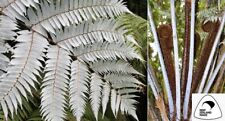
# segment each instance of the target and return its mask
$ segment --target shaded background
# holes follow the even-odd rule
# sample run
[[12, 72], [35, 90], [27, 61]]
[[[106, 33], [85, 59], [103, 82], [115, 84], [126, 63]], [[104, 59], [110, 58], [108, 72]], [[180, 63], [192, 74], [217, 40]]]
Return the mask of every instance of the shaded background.
[[[137, 15], [143, 17], [141, 18], [147, 19], [147, 0], [124, 0], [125, 3], [129, 9], [131, 11]], [[147, 121], [147, 92], [145, 88], [144, 92], [139, 94], [140, 98], [138, 98], [139, 104], [137, 106], [137, 110], [136, 112], [139, 119], [139, 121]], [[129, 121], [136, 121], [131, 117], [129, 117]]]
[[142, 17], [143, 18], [147, 19], [147, 0], [123, 0], [127, 3], [126, 4], [129, 9], [130, 10], [134, 13]]

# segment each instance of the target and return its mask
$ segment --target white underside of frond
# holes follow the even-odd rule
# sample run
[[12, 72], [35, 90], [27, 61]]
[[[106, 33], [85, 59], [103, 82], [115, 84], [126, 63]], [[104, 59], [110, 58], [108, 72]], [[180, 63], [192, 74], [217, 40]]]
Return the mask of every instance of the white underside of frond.
[[35, 76], [36, 75], [40, 75], [38, 71], [42, 65], [39, 61], [39, 60], [43, 60], [42, 55], [43, 51], [47, 48], [48, 43], [46, 39], [36, 33], [26, 31], [20, 32], [21, 35], [17, 37], [16, 41], [19, 42], [16, 46], [13, 57], [9, 64], [6, 75], [2, 78], [1, 77], [0, 88], [0, 99], [1, 105], [4, 111], [4, 114], [7, 120], [8, 110], [8, 108], [12, 115], [17, 110], [18, 104], [19, 102], [20, 106], [22, 102], [21, 100], [21, 96], [27, 97], [26, 96], [28, 91], [31, 95], [32, 94], [31, 89], [31, 87], [35, 88], [34, 82], [38, 82]]
[[[132, 115], [137, 121], [138, 119], [136, 113], [136, 108], [135, 104], [139, 103], [133, 98], [137, 98], [139, 96], [135, 95], [135, 93], [140, 92], [138, 88], [142, 88], [141, 87], [140, 85], [144, 85], [136, 79], [130, 75], [129, 75], [109, 74], [105, 76], [104, 77], [104, 81], [105, 79], [107, 83], [104, 84], [103, 89], [103, 101], [101, 102], [104, 102], [102, 106], [103, 106], [103, 115], [105, 110], [104, 106], [105, 107], [106, 107], [109, 100], [107, 96], [111, 95], [110, 96], [110, 103], [113, 114], [114, 114], [116, 118], [119, 110], [124, 114], [127, 114]], [[110, 83], [111, 85], [108, 84]]]
[[72, 61], [71, 70], [71, 80], [69, 86], [69, 92], [70, 102], [69, 100], [74, 116], [76, 116], [77, 121], [80, 121], [85, 111], [86, 101], [87, 101], [87, 97], [85, 93], [88, 92], [88, 86], [87, 88], [88, 79], [90, 76], [90, 74], [87, 67], [84, 63], [77, 60], [73, 62]]
[[114, 19], [98, 19], [98, 20], [94, 22], [90, 21], [86, 21], [78, 25], [73, 25], [69, 27], [67, 27], [63, 30], [56, 30], [56, 34], [51, 34], [52, 37], [54, 42], [58, 44], [59, 46], [69, 50], [73, 49], [71, 48], [73, 47], [77, 47], [81, 45], [85, 45], [90, 44], [97, 42], [103, 42], [104, 40], [108, 42], [123, 42], [125, 41], [123, 36], [126, 31], [121, 27], [119, 29], [119, 26]]
[[17, 29], [17, 25], [16, 25], [14, 20], [12, 20], [8, 17], [3, 15], [0, 15], [0, 41], [7, 40], [12, 40], [16, 39], [13, 37], [16, 36], [16, 33], [12, 30], [16, 30]]
[[8, 57], [5, 55], [3, 54], [6, 53], [8, 51], [8, 47], [7, 49], [5, 42], [4, 44], [4, 41], [0, 41], [0, 77], [6, 72], [9, 61], [10, 61]]
[[26, 7], [31, 7], [31, 6], [36, 8], [36, 4], [39, 3], [39, 0], [1, 0], [0, 7], [3, 13], [13, 19], [17, 19], [15, 18], [22, 20], [22, 21], [26, 19], [24, 17], [26, 13]]
[[143, 84], [138, 80], [131, 75], [129, 74], [108, 74], [104, 76], [104, 79], [108, 81], [112, 84], [113, 87], [121, 88], [126, 87], [135, 87], [137, 88], [141, 86], [142, 85], [143, 87]]
[[111, 89], [110, 84], [107, 82], [105, 82], [103, 86], [102, 93], [102, 102], [103, 116], [104, 117], [108, 102], [109, 102], [110, 91]]
[[68, 52], [56, 46], [50, 46], [47, 52], [47, 58], [45, 70], [45, 75], [42, 86], [41, 101], [41, 109], [43, 117], [48, 121], [63, 121], [65, 118], [64, 108], [66, 103], [66, 99], [65, 97], [67, 89], [67, 85], [69, 80], [69, 74], [68, 70], [70, 70], [70, 61], [71, 59]]
[[139, 103], [134, 99], [133, 98], [137, 97], [137, 96], [129, 94], [123, 95], [120, 94], [120, 91], [117, 91], [113, 89], [111, 91], [111, 107], [112, 111], [117, 118], [117, 115], [119, 110], [119, 108], [123, 115], [124, 114], [128, 114], [132, 116], [137, 120], [138, 120], [136, 113], [136, 108], [135, 104]]
[[132, 46], [129, 46], [124, 43], [109, 43], [106, 42], [102, 43], [95, 43], [90, 45], [84, 46], [80, 46], [74, 49], [74, 55], [78, 58], [87, 62], [95, 62], [99, 60], [97, 59], [106, 60], [115, 60], [118, 58], [120, 58], [124, 60], [138, 58], [136, 59], [141, 59], [140, 55], [137, 54]]
[[114, 73], [123, 74], [141, 74], [133, 68], [129, 63], [123, 60], [117, 60], [119, 61], [111, 60], [113, 61], [108, 60], [110, 61], [100, 61], [93, 63], [90, 64], [90, 68], [91, 68], [96, 72], [100, 73], [101, 74], [106, 74], [110, 72]]
[[128, 114], [132, 116], [138, 121], [138, 118], [136, 114], [136, 108], [135, 104], [139, 103], [134, 99], [132, 99], [133, 97], [129, 95], [123, 95], [121, 96], [120, 97], [120, 109], [123, 115], [124, 114]]
[[[43, 28], [49, 32], [54, 33], [55, 33], [55, 29], [60, 29], [63, 27], [69, 26], [73, 24], [77, 24], [88, 20], [95, 20], [99, 18], [112, 18], [116, 16], [118, 16], [126, 12], [130, 12], [127, 8], [121, 1], [117, 0], [100, 0], [102, 1], [94, 0], [88, 0], [84, 1], [78, 0], [63, 0], [55, 3], [53, 0], [49, 0], [51, 2], [49, 3], [48, 4], [47, 0], [45, 1], [40, 3], [40, 7], [37, 7], [36, 11], [30, 8], [27, 10], [27, 14], [30, 21], [31, 22], [27, 23], [30, 27], [30, 25], [37, 31], [43, 31], [39, 28]], [[49, 11], [47, 12], [44, 11]]]
[[8, 52], [9, 47], [6, 46], [8, 46], [5, 41], [10, 40], [14, 40], [15, 38], [13, 37], [17, 35], [16, 34], [13, 30], [16, 30], [17, 28], [15, 23], [16, 22], [12, 20], [8, 17], [3, 15], [0, 15], [0, 76], [6, 72], [6, 68], [7, 68], [9, 62], [9, 58], [4, 55], [3, 53], [4, 53]]
[[101, 78], [98, 74], [93, 73], [91, 76], [90, 90], [90, 94], [91, 106], [95, 116], [96, 120], [98, 120], [98, 115], [99, 109], [101, 105], [101, 103], [102, 93], [101, 95], [102, 90], [103, 82]]

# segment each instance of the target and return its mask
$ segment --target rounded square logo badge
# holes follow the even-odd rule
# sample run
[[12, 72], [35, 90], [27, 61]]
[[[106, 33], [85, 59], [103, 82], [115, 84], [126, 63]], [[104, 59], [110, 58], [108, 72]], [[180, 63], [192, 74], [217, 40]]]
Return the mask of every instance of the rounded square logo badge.
[[195, 93], [197, 94], [192, 94], [192, 121], [205, 121], [203, 120], [212, 121], [225, 121], [225, 115], [224, 117], [225, 109], [225, 94], [217, 94], [213, 93], [207, 94], [199, 94]]

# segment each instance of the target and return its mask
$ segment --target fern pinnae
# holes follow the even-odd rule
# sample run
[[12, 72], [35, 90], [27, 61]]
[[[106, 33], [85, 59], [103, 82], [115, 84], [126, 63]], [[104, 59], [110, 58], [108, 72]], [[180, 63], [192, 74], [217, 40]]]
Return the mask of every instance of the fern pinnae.
[[18, 19], [24, 21], [26, 20], [25, 16], [26, 12], [26, 7], [36, 7], [36, 4], [39, 3], [39, 0], [2, 0], [0, 4], [0, 11], [4, 12], [2, 13], [8, 16], [12, 19], [14, 20]]
[[67, 85], [69, 80], [69, 72], [67, 72], [71, 69], [69, 68], [71, 59], [68, 52], [63, 49], [56, 46], [50, 46], [48, 49], [46, 65], [45, 70], [46, 73], [43, 82], [42, 86], [41, 99], [41, 111], [44, 118], [48, 121], [63, 121], [65, 117], [64, 111], [65, 103], [65, 97], [67, 89]]
[[116, 21], [112, 19], [99, 19], [99, 20], [94, 22], [90, 21], [86, 21], [81, 23], [82, 24], [74, 25], [67, 27], [63, 30], [56, 30], [56, 34], [51, 34], [51, 38], [52, 37], [54, 42], [58, 44], [59, 46], [69, 50], [73, 48], [71, 47], [77, 47], [81, 45], [85, 45], [90, 44], [97, 42], [101, 42], [104, 40], [108, 42], [113, 42], [118, 41], [123, 42], [125, 41], [123, 35], [126, 31], [124, 29], [120, 28], [119, 27]]
[[69, 102], [71, 106], [74, 116], [76, 116], [77, 121], [80, 121], [85, 111], [86, 101], [87, 103], [87, 98], [88, 98], [85, 93], [86, 92], [88, 91], [88, 85], [87, 85], [89, 81], [90, 73], [86, 64], [85, 63], [80, 61], [81, 60], [75, 60], [77, 61], [73, 61], [71, 65], [71, 79], [69, 85], [69, 94], [70, 100]]
[[[89, 0], [85, 2], [80, 0], [63, 0], [63, 4], [61, 3], [62, 1], [61, 0], [55, 4], [53, 0], [50, 0], [50, 3], [46, 2], [41, 2], [39, 8], [38, 6], [36, 10], [37, 14], [34, 14], [34, 10], [30, 8], [28, 8], [28, 17], [30, 21], [30, 23], [26, 23], [34, 28], [40, 28], [36, 26], [39, 26], [45, 29], [50, 32], [54, 33], [56, 32], [52, 29], [60, 29], [63, 27], [69, 26], [72, 24], [77, 24], [82, 22], [83, 21], [92, 20], [98, 18], [112, 18], [126, 12], [130, 12], [121, 1], [115, 0], [103, 0], [100, 2], [98, 2], [94, 0]], [[50, 11], [48, 12], [42, 12], [44, 11]], [[40, 31], [39, 29], [35, 31]], [[38, 19], [41, 18], [43, 19]], [[47, 25], [49, 26], [44, 26]]]
[[135, 49], [131, 46], [129, 46], [124, 43], [111, 43], [106, 42], [102, 43], [96, 43], [84, 46], [80, 46], [76, 48], [75, 48], [73, 52], [76, 57], [84, 61], [89, 62], [95, 62], [99, 60], [97, 59], [106, 60], [114, 60], [118, 58], [120, 58], [124, 60], [131, 59], [138, 59], [142, 60], [142, 57], [136, 53]]
[[18, 29], [15, 21], [10, 19], [9, 17], [4, 15], [0, 15], [0, 34], [1, 32], [0, 37], [0, 76], [5, 73], [9, 62], [9, 58], [4, 55], [3, 53], [6, 53], [8, 50], [7, 45], [5, 41], [10, 40], [14, 40], [16, 35], [17, 35], [16, 32], [13, 31]]
[[12, 40], [16, 39], [13, 37], [17, 35], [13, 30], [16, 30], [17, 28], [16, 22], [8, 17], [9, 16], [1, 15], [0, 16], [0, 30], [1, 34], [0, 37], [0, 41], [7, 40]]
[[136, 114], [136, 106], [134, 106], [138, 103], [135, 99], [131, 99], [133, 98], [129, 95], [123, 95], [122, 97], [121, 95], [120, 105], [120, 109], [122, 113], [122, 114], [126, 113], [131, 115], [132, 116], [138, 121], [138, 118]]
[[109, 104], [111, 104], [111, 108], [114, 115], [115, 117], [116, 115], [116, 105], [117, 95], [117, 91], [115, 89], [111, 89], [111, 95], [110, 99], [111, 103]]
[[96, 120], [98, 120], [98, 115], [99, 109], [101, 105], [101, 101], [102, 93], [101, 95], [102, 90], [103, 82], [101, 78], [98, 74], [93, 73], [91, 76], [90, 89], [91, 95], [90, 93], [91, 106], [95, 116]]
[[112, 111], [116, 118], [119, 110], [119, 108], [123, 115], [124, 114], [128, 114], [132, 116], [138, 121], [138, 119], [136, 113], [136, 109], [135, 104], [136, 106], [137, 102], [135, 99], [132, 98], [137, 97], [129, 94], [121, 95], [121, 93], [120, 92], [115, 90], [116, 89], [112, 89], [111, 92], [111, 107]]
[[91, 68], [96, 72], [100, 73], [101, 74], [106, 74], [110, 72], [115, 73], [131, 74], [135, 74], [142, 75], [137, 71], [127, 62], [123, 60], [113, 61], [101, 61], [103, 60], [93, 63], [90, 64], [90, 68]]
[[35, 3], [39, 3], [39, 0], [2, 0], [0, 5], [0, 9], [1, 7], [4, 11], [4, 8], [7, 8], [9, 6], [13, 6], [18, 5], [16, 6], [20, 8], [17, 8], [23, 10], [23, 12], [25, 12], [24, 9], [22, 9], [25, 5], [27, 7], [31, 6], [35, 7]]
[[129, 74], [106, 74], [104, 77], [105, 80], [111, 83], [113, 87], [121, 88], [124, 87], [133, 87], [138, 88], [141, 84], [143, 87], [143, 84], [138, 80], [136, 78]]
[[[131, 78], [130, 79], [126, 77], [125, 78], [129, 80], [123, 80], [123, 75], [122, 78], [119, 74], [117, 75], [110, 75], [109, 73], [108, 78], [104, 77], [105, 80], [110, 83], [112, 88], [111, 91], [111, 108], [116, 118], [117, 115], [119, 110], [119, 106], [122, 113], [126, 113], [132, 115], [137, 121], [138, 119], [136, 113], [136, 109], [135, 105], [137, 102], [134, 98], [135, 98], [137, 97], [138, 96], [133, 94], [140, 91], [136, 88], [141, 87], [135, 84], [136, 83], [141, 83], [136, 81], [138, 80]], [[116, 82], [117, 84], [119, 80], [119, 84], [117, 86]], [[125, 88], [128, 87], [130, 88]], [[121, 89], [120, 87], [121, 85]], [[135, 82], [132, 82], [133, 81]], [[132, 87], [134, 88], [131, 88]]]
[[[21, 96], [15, 95], [12, 94], [18, 94], [18, 90], [20, 92], [22, 96], [26, 97], [28, 91], [31, 95], [31, 90], [30, 86], [34, 87], [35, 89], [34, 82], [38, 82], [34, 74], [35, 70], [40, 70], [41, 65], [38, 59], [42, 59], [42, 54], [48, 44], [47, 40], [38, 34], [34, 32], [22, 31], [20, 33], [22, 34], [17, 37], [16, 41], [20, 42], [20, 43], [16, 45], [16, 49], [14, 51], [13, 59], [10, 61], [8, 69], [6, 76], [2, 78], [2, 82], [0, 84], [0, 100], [1, 104], [7, 103], [11, 113], [13, 114], [16, 109], [17, 111], [17, 108], [16, 103], [20, 103], [21, 106]], [[15, 99], [19, 102], [12, 102], [9, 100], [13, 100], [11, 99]], [[5, 112], [5, 116], [7, 120], [7, 114], [9, 114]], [[32, 56], [33, 54], [37, 56]]]
[[103, 109], [102, 113], [102, 117], [104, 117], [106, 111], [107, 105], [109, 101], [110, 92], [111, 88], [109, 82], [104, 82], [102, 92], [102, 111]]

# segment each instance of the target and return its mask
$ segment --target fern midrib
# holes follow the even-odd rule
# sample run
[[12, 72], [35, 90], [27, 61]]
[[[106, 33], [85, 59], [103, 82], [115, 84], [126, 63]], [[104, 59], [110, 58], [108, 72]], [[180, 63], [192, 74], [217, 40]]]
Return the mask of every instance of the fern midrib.
[[[16, 0], [12, 0], [14, 1], [8, 3], [6, 6], [0, 8], [2, 8], [2, 11], [5, 11], [3, 10], [12, 4], [16, 2]], [[7, 1], [8, 1], [9, 0], [7, 0]]]
[[71, 10], [71, 9], [64, 11], [58, 13], [45, 18], [32, 25], [31, 24], [31, 29], [34, 25], [35, 26], [39, 24], [44, 21], [54, 17], [58, 15], [64, 14], [72, 11], [77, 11], [87, 8], [85, 9], [90, 8], [92, 8], [93, 11], [93, 8], [97, 7], [95, 8], [100, 7], [116, 7], [116, 5], [90, 5], [92, 6], [79, 7], [75, 9]]
[[31, 53], [31, 47], [32, 49], [34, 38], [33, 40], [34, 32], [32, 32], [32, 34], [31, 38], [32, 38], [29, 50], [28, 55], [25, 62], [23, 67], [22, 68], [20, 73], [18, 73], [18, 76], [17, 76], [15, 81], [12, 82], [14, 82], [13, 86], [10, 87], [9, 91], [5, 94], [4, 95], [2, 98], [3, 100], [6, 96], [10, 95], [9, 94], [16, 85], [21, 77], [22, 74], [26, 66]]
[[[77, 86], [79, 83], [78, 81], [80, 80], [80, 71], [78, 75], [77, 73], [77, 78], [72, 80], [75, 80], [75, 85], [76, 83], [77, 88], [77, 92], [76, 93], [79, 91], [80, 93], [79, 89], [80, 90], [79, 86]], [[80, 61], [78, 59], [77, 62], [78, 60], [77, 66], [77, 70], [81, 70], [79, 69], [80, 67], [80, 63], [79, 65]], [[73, 113], [75, 113], [74, 111]], [[76, 81], [76, 79], [77, 79], [77, 80]], [[79, 98], [78, 97], [78, 99], [79, 99]], [[73, 106], [73, 103], [72, 104]]]
[[[57, 47], [58, 51], [57, 52], [57, 59], [55, 60], [57, 60], [55, 65], [56, 67], [54, 71], [54, 79], [52, 80], [54, 80], [52, 85], [53, 87], [52, 92], [53, 90], [52, 94], [53, 92], [52, 98], [55, 98], [55, 90], [56, 86], [55, 85], [56, 81], [57, 67], [58, 69], [59, 55], [60, 49], [61, 48]], [[57, 109], [55, 105], [52, 106], [54, 109], [54, 115], [56, 115], [58, 114], [55, 114], [55, 111], [57, 111]], [[55, 99], [51, 100], [53, 101], [52, 104], [55, 104], [54, 101], [57, 101]], [[58, 102], [56, 102], [56, 103], [57, 103]]]
[[88, 32], [87, 32], [80, 34], [75, 35], [64, 39], [60, 40], [57, 42], [55, 43], [61, 43], [65, 41], [69, 41], [69, 39], [74, 38], [78, 36], [84, 35], [96, 32], [103, 32], [101, 33], [106, 32], [108, 32], [118, 34], [117, 32], [108, 30], [102, 30], [104, 29], [100, 30], [97, 30], [93, 31], [95, 30]]
[[55, 64], [56, 67], [54, 71], [54, 76], [53, 87], [53, 91], [52, 89], [53, 93], [53, 98], [55, 94], [55, 89], [56, 85], [55, 87], [56, 80], [56, 76], [58, 67], [59, 57], [60, 49], [61, 48], [57, 47], [58, 50], [57, 53], [56, 66]]

